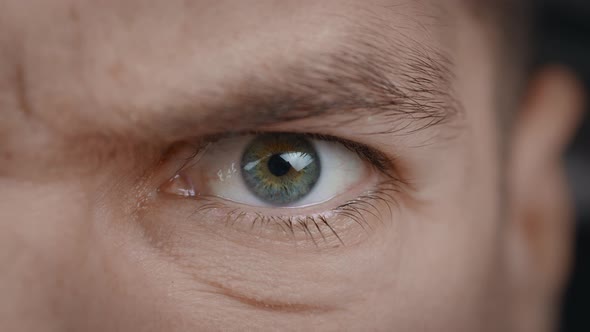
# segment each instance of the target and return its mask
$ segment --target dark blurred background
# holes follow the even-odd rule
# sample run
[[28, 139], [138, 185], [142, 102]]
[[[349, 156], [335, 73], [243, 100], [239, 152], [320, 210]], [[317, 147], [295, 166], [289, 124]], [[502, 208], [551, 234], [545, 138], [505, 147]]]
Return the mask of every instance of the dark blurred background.
[[[578, 218], [574, 272], [566, 293], [561, 328], [561, 332], [590, 332], [590, 118], [590, 107], [588, 107], [585, 122], [578, 134], [575, 142], [570, 149], [566, 159], [571, 184], [575, 194]], [[590, 0], [536, 0], [536, 27], [537, 63], [541, 65], [547, 63], [562, 63], [574, 69], [584, 83], [590, 100]]]

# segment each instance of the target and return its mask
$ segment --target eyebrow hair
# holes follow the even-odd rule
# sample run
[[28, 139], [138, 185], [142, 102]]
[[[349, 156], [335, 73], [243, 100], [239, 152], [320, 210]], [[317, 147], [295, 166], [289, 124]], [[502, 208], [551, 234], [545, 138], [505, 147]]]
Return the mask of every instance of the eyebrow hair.
[[[178, 105], [168, 112], [154, 112], [162, 115], [162, 119], [153, 119], [150, 123], [165, 124], [166, 131], [161, 139], [179, 139], [205, 126], [208, 131], [241, 131], [268, 125], [331, 115], [347, 115], [346, 121], [360, 117], [378, 115], [391, 122], [391, 133], [405, 129], [415, 131], [448, 122], [459, 114], [460, 108], [451, 88], [451, 63], [442, 53], [423, 47], [405, 48], [406, 55], [397, 57], [387, 49], [377, 47], [371, 42], [366, 41], [357, 47], [342, 48], [336, 53], [307, 58], [262, 77], [247, 77], [239, 83], [228, 84], [210, 103], [188, 101], [183, 105]], [[394, 124], [409, 120], [412, 124], [400, 128]]]
[[[127, 109], [141, 114], [129, 116], [123, 105], [119, 109], [120, 121], [115, 121], [115, 126], [108, 128], [89, 127], [98, 132], [98, 140], [109, 140], [117, 143], [128, 142], [163, 145], [200, 136], [252, 131], [275, 124], [331, 116], [344, 117], [332, 126], [346, 126], [361, 118], [374, 116], [389, 128], [381, 133], [399, 134], [411, 133], [450, 122], [463, 112], [461, 106], [455, 97], [452, 85], [453, 74], [451, 58], [444, 52], [429, 43], [422, 43], [409, 37], [388, 21], [372, 14], [373, 19], [362, 23], [333, 49], [308, 53], [294, 62], [286, 63], [280, 59], [255, 76], [245, 76], [236, 81], [224, 82], [223, 86], [206, 91], [189, 92], [174, 100], [165, 100], [154, 105], [152, 109]], [[68, 141], [80, 141], [75, 136], [69, 135]], [[93, 136], [85, 132], [84, 137]]]

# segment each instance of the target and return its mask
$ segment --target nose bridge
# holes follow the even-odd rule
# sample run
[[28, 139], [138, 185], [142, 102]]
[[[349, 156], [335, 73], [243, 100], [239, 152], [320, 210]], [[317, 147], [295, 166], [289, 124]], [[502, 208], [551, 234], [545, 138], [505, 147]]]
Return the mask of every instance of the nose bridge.
[[7, 331], [37, 330], [41, 331], [63, 331], [67, 329], [65, 316], [69, 315], [73, 296], [80, 288], [78, 275], [84, 268], [84, 260], [87, 253], [88, 225], [83, 196], [79, 195], [72, 195], [72, 190], [65, 190], [59, 186], [35, 186], [24, 183], [1, 183], [0, 188], [0, 267], [0, 292], [4, 300], [0, 300], [0, 330]]

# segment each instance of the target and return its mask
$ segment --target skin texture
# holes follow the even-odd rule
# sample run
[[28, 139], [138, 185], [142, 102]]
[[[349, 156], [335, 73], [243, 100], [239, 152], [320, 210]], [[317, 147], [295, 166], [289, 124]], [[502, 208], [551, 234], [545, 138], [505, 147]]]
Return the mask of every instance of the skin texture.
[[[520, 102], [512, 101], [515, 115], [508, 140], [500, 139], [498, 92], [504, 67], [495, 57], [500, 52], [485, 26], [459, 1], [311, 1], [35, 1], [0, 0], [0, 11], [0, 329], [4, 331], [301, 331], [551, 331], [569, 259], [570, 213], [560, 158], [580, 117], [581, 93], [571, 77], [559, 68], [538, 73]], [[285, 231], [270, 223], [250, 226], [252, 211], [271, 216], [321, 214], [384, 183], [387, 176], [373, 171], [368, 179], [316, 206], [292, 209], [246, 207], [219, 200], [205, 212], [202, 200], [181, 198], [168, 194], [186, 183], [170, 182], [194, 152], [188, 148], [208, 136], [256, 130], [311, 133], [337, 137], [372, 147], [393, 164], [386, 173], [401, 178], [384, 201], [373, 202], [373, 210], [359, 210], [368, 230], [342, 216], [327, 216], [335, 232], [326, 229]], [[363, 63], [381, 64], [378, 71], [359, 70]], [[377, 89], [374, 78], [390, 83], [392, 89]], [[237, 215], [245, 222], [226, 222]]]

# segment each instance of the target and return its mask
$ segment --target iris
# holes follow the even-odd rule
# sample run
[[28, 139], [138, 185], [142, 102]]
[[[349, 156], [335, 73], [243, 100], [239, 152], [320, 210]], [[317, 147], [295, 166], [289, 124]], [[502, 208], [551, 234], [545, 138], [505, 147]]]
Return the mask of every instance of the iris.
[[287, 205], [298, 201], [309, 194], [319, 179], [321, 168], [320, 161], [313, 145], [305, 136], [294, 134], [263, 134], [256, 137], [247, 146], [241, 158], [241, 164], [242, 176], [248, 189], [261, 200], [274, 205]]

